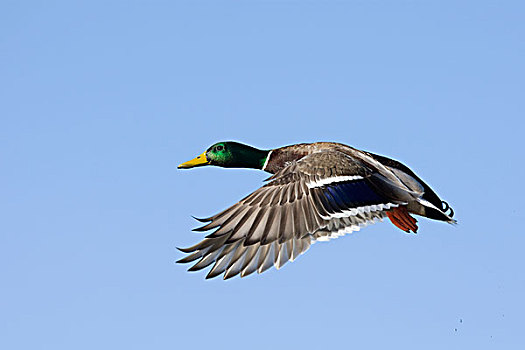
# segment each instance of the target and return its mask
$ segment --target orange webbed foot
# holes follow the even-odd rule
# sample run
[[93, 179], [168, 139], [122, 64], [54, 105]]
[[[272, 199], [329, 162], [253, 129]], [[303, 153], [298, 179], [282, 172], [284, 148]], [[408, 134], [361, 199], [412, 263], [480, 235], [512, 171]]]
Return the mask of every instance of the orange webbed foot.
[[386, 213], [387, 216], [391, 221], [394, 225], [403, 231], [408, 233], [411, 231], [415, 233], [417, 232], [418, 228], [417, 224], [417, 220], [410, 215], [405, 205], [400, 207], [396, 207]]

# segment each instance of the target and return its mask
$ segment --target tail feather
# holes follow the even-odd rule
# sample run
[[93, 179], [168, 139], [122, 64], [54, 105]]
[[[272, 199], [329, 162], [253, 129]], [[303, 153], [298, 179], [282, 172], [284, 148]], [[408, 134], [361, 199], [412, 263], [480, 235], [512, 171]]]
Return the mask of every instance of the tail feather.
[[[420, 205], [424, 207], [424, 216], [430, 218], [447, 222], [452, 224], [456, 224], [458, 222], [452, 218], [454, 213], [452, 209], [447, 203], [444, 210], [437, 207], [432, 203], [420, 197], [417, 201]], [[447, 214], [446, 211], [450, 211], [450, 214]]]

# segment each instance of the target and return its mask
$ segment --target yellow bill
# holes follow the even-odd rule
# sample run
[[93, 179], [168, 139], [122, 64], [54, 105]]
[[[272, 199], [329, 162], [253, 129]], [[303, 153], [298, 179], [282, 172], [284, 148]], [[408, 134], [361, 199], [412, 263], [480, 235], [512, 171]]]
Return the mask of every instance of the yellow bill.
[[205, 151], [204, 153], [189, 161], [183, 163], [178, 166], [179, 169], [191, 168], [210, 164], [211, 163], [207, 160], [206, 153]]

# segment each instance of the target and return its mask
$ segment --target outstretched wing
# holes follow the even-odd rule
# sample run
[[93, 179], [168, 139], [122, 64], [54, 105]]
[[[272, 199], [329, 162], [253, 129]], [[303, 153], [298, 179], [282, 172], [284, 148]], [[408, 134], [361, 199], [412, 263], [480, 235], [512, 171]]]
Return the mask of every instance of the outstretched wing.
[[242, 277], [257, 271], [259, 274], [272, 266], [279, 268], [288, 261], [292, 261], [307, 250], [312, 242], [335, 238], [354, 231], [382, 219], [385, 215], [385, 211], [405, 203], [401, 200], [385, 197], [380, 189], [392, 185], [376, 171], [359, 160], [341, 152], [332, 150], [315, 153], [294, 162], [268, 179], [268, 183], [221, 213], [200, 221], [208, 223], [194, 231], [214, 231], [196, 245], [180, 250], [189, 255], [177, 262], [183, 263], [196, 262], [189, 270], [196, 271], [214, 264], [206, 278], [212, 278], [224, 273], [225, 280], [238, 274]]

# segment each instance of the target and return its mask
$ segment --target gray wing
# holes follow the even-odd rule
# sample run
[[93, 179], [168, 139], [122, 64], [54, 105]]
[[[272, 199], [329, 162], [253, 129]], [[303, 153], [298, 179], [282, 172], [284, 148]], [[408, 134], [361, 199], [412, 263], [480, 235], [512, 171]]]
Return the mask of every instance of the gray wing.
[[260, 273], [273, 266], [279, 268], [288, 261], [293, 261], [310, 247], [311, 243], [337, 237], [356, 231], [369, 224], [383, 219], [385, 210], [407, 203], [400, 197], [396, 198], [382, 194], [381, 188], [394, 186], [376, 170], [356, 158], [338, 151], [323, 151], [310, 155], [292, 163], [268, 179], [269, 182], [226, 210], [209, 218], [199, 220], [208, 223], [194, 231], [214, 231], [196, 245], [180, 250], [189, 255], [177, 262], [186, 263], [197, 261], [189, 270], [196, 271], [213, 264], [207, 276], [211, 278], [223, 274], [225, 279], [239, 274], [243, 277], [256, 271]]

